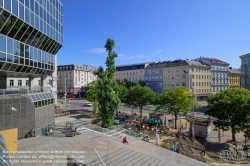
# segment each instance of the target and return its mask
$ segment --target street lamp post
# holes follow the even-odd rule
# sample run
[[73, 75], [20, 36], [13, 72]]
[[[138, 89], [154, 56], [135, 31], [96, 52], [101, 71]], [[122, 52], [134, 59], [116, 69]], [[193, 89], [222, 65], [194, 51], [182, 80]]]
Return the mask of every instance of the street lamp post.
[[66, 76], [65, 79], [65, 106], [66, 104], [66, 99], [67, 95], [66, 84]]
[[[193, 140], [195, 137], [194, 122], [194, 118], [195, 120], [194, 115], [194, 86], [192, 81], [193, 77], [192, 76], [194, 75], [190, 75], [190, 87], [192, 90], [192, 125], [191, 132]], [[190, 74], [186, 71], [183, 72], [186, 73], [187, 75]]]

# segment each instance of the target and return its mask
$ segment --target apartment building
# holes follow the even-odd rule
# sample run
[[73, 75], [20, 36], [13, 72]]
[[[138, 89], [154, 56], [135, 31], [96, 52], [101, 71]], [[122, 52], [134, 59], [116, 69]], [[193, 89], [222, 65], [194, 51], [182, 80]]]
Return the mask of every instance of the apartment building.
[[241, 87], [244, 88], [249, 89], [250, 91], [250, 53], [240, 56], [241, 60]]
[[212, 67], [211, 69], [212, 79], [212, 85], [211, 83], [212, 88], [212, 92], [215, 93], [219, 92], [221, 90], [225, 90], [229, 88], [229, 63], [223, 61], [215, 58], [201, 57], [199, 59], [200, 62]]
[[145, 82], [147, 86], [151, 88], [154, 92], [158, 93], [162, 93], [164, 89], [163, 88], [163, 68], [166, 63], [166, 61], [162, 61], [164, 62], [159, 62], [157, 63], [153, 62], [148, 65], [145, 69]]
[[74, 94], [78, 94], [81, 88], [83, 88], [93, 81], [97, 80], [97, 75], [96, 77], [93, 73], [97, 68], [92, 66], [83, 64], [84, 65], [76, 65], [73, 64], [69, 65], [61, 65], [57, 66], [57, 82], [58, 92], [62, 92], [65, 93], [65, 85], [66, 87], [66, 91]]
[[145, 81], [144, 76], [144, 70], [148, 65], [150, 63], [139, 63], [137, 64], [132, 64], [116, 66], [116, 70], [115, 79], [121, 81], [123, 81], [125, 79], [132, 81], [130, 82]]
[[211, 95], [211, 67], [204, 64], [196, 60], [185, 60], [177, 59], [179, 60], [170, 61], [166, 61], [168, 62], [164, 65], [163, 72], [163, 88], [173, 88], [176, 86], [186, 86], [190, 92], [194, 87], [194, 92], [197, 96], [197, 100], [199, 101], [206, 100], [209, 95]]
[[240, 80], [241, 74], [240, 70], [236, 69], [234, 69], [231, 67], [229, 67], [229, 74], [230, 72], [229, 79], [229, 85], [230, 89], [236, 89], [241, 87], [240, 84]]

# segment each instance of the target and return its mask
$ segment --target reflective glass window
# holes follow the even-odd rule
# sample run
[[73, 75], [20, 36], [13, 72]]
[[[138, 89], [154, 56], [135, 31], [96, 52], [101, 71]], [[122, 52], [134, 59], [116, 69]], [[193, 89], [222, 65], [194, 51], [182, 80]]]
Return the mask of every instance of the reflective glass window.
[[14, 56], [14, 63], [19, 63], [19, 58], [16, 56]]
[[0, 6], [3, 7], [3, 0], [0, 0]]
[[16, 40], [20, 40], [21, 38], [24, 34], [28, 28], [30, 26], [26, 23], [24, 23], [17, 34], [16, 34], [15, 38]]
[[41, 61], [44, 62], [45, 58], [44, 57], [44, 53], [45, 52], [41, 51]]
[[29, 59], [25, 59], [25, 65], [29, 66]]
[[33, 12], [30, 12], [30, 23], [34, 28], [35, 26], [34, 18], [35, 20], [34, 16], [35, 17]]
[[33, 60], [30, 60], [30, 64], [28, 65], [33, 66]]
[[40, 6], [39, 13], [39, 17], [41, 17], [42, 19], [43, 15], [43, 10], [42, 6]]
[[10, 13], [6, 11], [3, 11], [0, 16], [0, 30], [1, 30], [3, 26], [9, 17], [10, 15]]
[[7, 53], [12, 54], [13, 54], [13, 40], [11, 38], [7, 38]]
[[41, 48], [42, 43], [46, 37], [46, 36], [42, 34], [42, 35], [36, 44], [35, 48], [36, 47], [37, 48]]
[[30, 12], [27, 7], [26, 9], [25, 7], [25, 21], [29, 23], [30, 25]]
[[0, 61], [6, 61], [6, 54], [5, 53], [1, 53], [0, 51]]
[[38, 62], [38, 68], [41, 68], [41, 62]]
[[25, 56], [24, 44], [22, 43], [20, 43], [20, 56], [23, 57]]
[[11, 12], [11, 1], [9, 0], [4, 0], [4, 8], [10, 12]]
[[29, 56], [29, 46], [27, 45], [25, 45], [25, 57], [28, 58], [29, 58], [30, 54]]
[[34, 12], [34, 0], [30, 0], [30, 10]]
[[19, 30], [23, 23], [19, 18], [18, 21], [17, 20], [15, 24], [9, 33], [8, 34], [9, 37], [13, 38]]
[[37, 67], [37, 61], [34, 61], [34, 67]]
[[29, 0], [25, 0], [25, 5], [28, 9], [30, 5], [29, 4]]
[[37, 55], [37, 60], [40, 61], [41, 61], [41, 50], [38, 50]]
[[17, 0], [12, 0], [12, 13], [17, 16], [18, 16], [18, 4]]
[[37, 60], [37, 49], [35, 47], [33, 51], [34, 60], [38, 61]]
[[[24, 4], [24, 0], [18, 0], [23, 4]], [[12, 1], [13, 1], [14, 0], [12, 0]]]
[[39, 15], [39, 6], [37, 2], [35, 2], [35, 14], [38, 15]]
[[23, 64], [24, 66], [24, 58], [20, 58], [20, 64]]
[[34, 59], [33, 48], [34, 47], [30, 47], [30, 59], [34, 60], [32, 59]]
[[46, 10], [44, 10], [43, 15], [43, 19], [46, 23], [47, 20], [46, 17], [47, 13]]
[[35, 29], [34, 30], [32, 34], [31, 33], [32, 40], [31, 45], [34, 46], [35, 46], [36, 42], [37, 42], [36, 35], [37, 35], [39, 31]]
[[31, 33], [34, 28], [31, 26], [29, 26], [29, 27], [26, 31], [24, 35], [22, 36], [21, 40], [22, 42], [26, 42], [29, 37]]
[[40, 31], [44, 32], [43, 25], [43, 21], [44, 20], [40, 19]]
[[0, 51], [6, 52], [6, 37], [2, 35], [0, 35]]
[[42, 48], [44, 48], [49, 40], [49, 37], [47, 36], [45, 36], [45, 38], [42, 43], [40, 47], [38, 48], [45, 50]]
[[29, 36], [27, 36], [27, 38], [25, 42], [27, 42], [25, 43], [30, 45], [31, 41], [32, 43], [33, 38], [32, 34], [35, 29], [31, 26], [30, 26], [28, 30], [26, 32], [30, 33], [29, 34]]
[[8, 54], [7, 55], [7, 62], [13, 62], [13, 56]]
[[24, 6], [23, 5], [19, 3], [19, 19], [20, 17], [23, 21], [24, 19]]
[[40, 23], [39, 18], [38, 16], [35, 16], [35, 25], [36, 29], [40, 30], [39, 29], [39, 21]]
[[14, 40], [14, 55], [18, 55], [19, 57], [20, 53], [20, 46], [19, 42], [18, 42]]
[[38, 32], [35, 38], [32, 42], [35, 48], [36, 47], [37, 49], [36, 45], [39, 41], [40, 37], [41, 37], [42, 33], [38, 31]]
[[4, 27], [2, 27], [1, 33], [5, 35], [9, 34], [8, 33], [15, 23], [17, 19], [18, 18], [13, 15], [11, 15], [5, 24]]

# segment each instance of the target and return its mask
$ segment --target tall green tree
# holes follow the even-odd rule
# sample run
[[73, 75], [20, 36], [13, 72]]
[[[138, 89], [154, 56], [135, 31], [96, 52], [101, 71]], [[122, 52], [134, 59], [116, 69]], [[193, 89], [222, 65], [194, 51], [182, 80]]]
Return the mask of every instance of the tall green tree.
[[[165, 109], [169, 111], [169, 113], [174, 114], [175, 116], [175, 128], [177, 128], [177, 115], [180, 115], [181, 110], [182, 111], [186, 114], [190, 111], [192, 110], [192, 92], [188, 91], [186, 87], [180, 86], [176, 86], [174, 89], [168, 88], [165, 89], [163, 93], [160, 94], [157, 100], [157, 106], [156, 110]], [[200, 106], [197, 102], [195, 95], [194, 98], [194, 106], [195, 108], [199, 108]]]
[[156, 98], [156, 93], [151, 90], [153, 89], [149, 89], [151, 88], [145, 86], [143, 87], [139, 84], [138, 83], [134, 86], [130, 87], [129, 91], [128, 92], [128, 96], [127, 94], [126, 101], [127, 105], [133, 107], [133, 108], [138, 107], [139, 107], [140, 111], [140, 116], [142, 116], [142, 111], [143, 107], [151, 103], [153, 103]]
[[246, 131], [246, 135], [249, 131], [245, 127], [249, 127], [249, 123], [250, 113], [249, 109], [250, 107], [250, 91], [245, 89], [228, 89], [224, 91], [221, 91], [215, 95], [209, 96], [208, 101], [207, 99], [208, 105], [208, 109], [205, 113], [208, 115], [218, 118], [218, 120], [214, 122], [215, 127], [221, 129], [226, 130], [231, 129], [232, 135], [232, 141], [236, 141], [236, 139], [235, 134], [240, 131]]
[[95, 82], [92, 82], [92, 83], [88, 85], [86, 92], [87, 100], [93, 102], [93, 111], [95, 115], [98, 113], [98, 104], [97, 91], [97, 87], [95, 86]]
[[110, 127], [113, 125], [113, 121], [115, 113], [119, 106], [120, 102], [119, 95], [118, 97], [119, 91], [119, 87], [116, 80], [114, 78], [116, 70], [115, 62], [115, 58], [119, 55], [112, 49], [115, 47], [115, 43], [113, 39], [108, 38], [104, 47], [105, 47], [107, 52], [108, 52], [108, 55], [106, 59], [106, 70], [105, 70], [101, 67], [99, 67], [97, 71], [94, 74], [98, 76], [98, 79], [96, 83], [96, 90], [98, 105], [99, 112], [98, 113], [102, 120], [102, 127]]

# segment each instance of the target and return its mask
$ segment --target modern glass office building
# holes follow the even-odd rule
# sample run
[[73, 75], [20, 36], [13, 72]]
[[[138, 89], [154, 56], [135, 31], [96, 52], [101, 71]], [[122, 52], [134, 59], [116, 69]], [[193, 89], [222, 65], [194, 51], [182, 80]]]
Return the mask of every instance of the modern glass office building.
[[58, 51], [63, 45], [63, 8], [61, 2], [58, 0], [0, 0], [0, 67], [1, 75], [1, 85], [0, 89], [3, 89], [6, 83], [5, 78], [6, 76], [15, 77], [35, 77], [41, 75], [51, 75], [55, 68], [55, 56]]
[[[63, 7], [60, 0], [0, 0], [0, 123], [0, 131], [3, 132], [10, 130], [17, 135], [18, 139], [24, 138], [30, 135], [35, 135], [44, 134], [45, 128], [48, 129], [54, 122], [54, 105], [55, 99], [53, 89], [54, 88], [56, 92], [56, 81], [52, 80], [56, 77], [57, 66], [56, 59], [57, 59], [56, 55], [63, 44]], [[7, 78], [11, 78], [15, 79], [22, 78], [29, 78], [28, 87], [19, 87], [13, 88], [13, 85], [7, 83]], [[34, 78], [40, 79], [41, 84], [39, 88], [34, 85]]]

